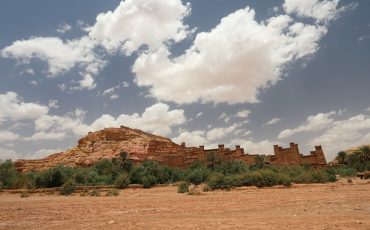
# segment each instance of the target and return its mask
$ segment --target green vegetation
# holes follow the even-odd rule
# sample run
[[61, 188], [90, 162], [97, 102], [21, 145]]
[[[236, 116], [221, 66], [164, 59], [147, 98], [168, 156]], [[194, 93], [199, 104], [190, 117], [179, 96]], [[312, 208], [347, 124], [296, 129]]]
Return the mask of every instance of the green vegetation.
[[75, 182], [72, 180], [68, 180], [68, 181], [64, 183], [60, 190], [60, 194], [63, 195], [67, 196], [73, 193], [74, 192], [75, 192], [77, 186]]
[[189, 183], [185, 181], [181, 182], [180, 183], [178, 186], [178, 193], [184, 193], [189, 192]]
[[126, 173], [124, 173], [120, 175], [115, 179], [114, 184], [116, 188], [120, 188], [121, 189], [125, 188], [130, 184], [130, 180], [128, 174]]
[[[195, 161], [186, 169], [173, 168], [161, 165], [157, 162], [148, 160], [139, 165], [134, 165], [125, 152], [120, 153], [119, 157], [111, 159], [103, 159], [89, 168], [72, 168], [61, 165], [39, 172], [18, 173], [12, 160], [0, 161], [0, 189], [15, 189], [20, 188], [27, 189], [60, 187], [60, 194], [68, 195], [74, 192], [77, 186], [90, 186], [113, 185], [118, 189], [126, 188], [130, 184], [141, 184], [145, 188], [149, 188], [157, 184], [168, 184], [180, 181], [178, 192], [189, 192], [189, 184], [198, 185], [204, 183], [203, 190], [207, 191], [217, 189], [229, 190], [236, 187], [245, 186], [268, 187], [279, 185], [288, 187], [295, 183], [324, 183], [336, 181], [337, 176], [346, 177], [354, 176], [359, 172], [370, 170], [369, 146], [362, 146], [357, 152], [350, 154], [342, 151], [338, 153], [338, 158], [339, 165], [318, 169], [308, 165], [300, 166], [274, 166], [267, 164], [264, 156], [258, 155], [254, 164], [250, 166], [239, 160], [222, 160], [214, 153], [208, 153], [205, 162]], [[85, 191], [81, 192], [81, 196], [87, 195], [100, 196], [100, 191], [96, 189], [91, 192]], [[108, 191], [107, 195], [115, 195], [117, 190]]]

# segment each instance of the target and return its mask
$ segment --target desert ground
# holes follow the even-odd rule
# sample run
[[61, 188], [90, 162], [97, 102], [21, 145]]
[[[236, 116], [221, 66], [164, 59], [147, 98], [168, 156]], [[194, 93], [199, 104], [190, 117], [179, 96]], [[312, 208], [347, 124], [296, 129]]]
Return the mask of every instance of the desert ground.
[[4, 191], [0, 196], [0, 229], [370, 229], [370, 180], [362, 180], [356, 179], [351, 183], [344, 179], [335, 183], [327, 184], [294, 185], [290, 188], [277, 187], [269, 188], [244, 187], [228, 191], [221, 190], [201, 193], [197, 195], [177, 194], [177, 186], [154, 187], [150, 189], [132, 188], [121, 190], [118, 197], [106, 197], [103, 192], [101, 197], [81, 197], [77, 194], [70, 196], [64, 196], [40, 194], [34, 194], [26, 198], [20, 198], [20, 194], [10, 194]]

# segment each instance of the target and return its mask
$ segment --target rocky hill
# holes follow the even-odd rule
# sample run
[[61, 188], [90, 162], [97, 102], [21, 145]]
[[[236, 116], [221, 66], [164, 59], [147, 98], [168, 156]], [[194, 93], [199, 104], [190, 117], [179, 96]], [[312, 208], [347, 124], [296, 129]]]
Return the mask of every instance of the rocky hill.
[[80, 166], [85, 167], [90, 166], [102, 159], [107, 158], [112, 158], [118, 156], [121, 151], [127, 152], [132, 160], [139, 162], [148, 159], [162, 161], [166, 154], [175, 154], [181, 152], [187, 152], [194, 148], [188, 148], [174, 143], [169, 139], [144, 132], [139, 130], [122, 126], [119, 128], [108, 128], [95, 132], [89, 132], [87, 136], [79, 140], [77, 146], [64, 152], [56, 153], [49, 156], [43, 159], [35, 160], [19, 160], [15, 162], [17, 169], [22, 172], [43, 170], [61, 164], [69, 166]]

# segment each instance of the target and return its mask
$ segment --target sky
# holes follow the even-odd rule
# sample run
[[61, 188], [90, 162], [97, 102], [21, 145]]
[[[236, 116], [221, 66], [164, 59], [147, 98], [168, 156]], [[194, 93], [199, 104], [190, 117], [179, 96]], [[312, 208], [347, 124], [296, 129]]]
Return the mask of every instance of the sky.
[[273, 144], [288, 147], [290, 142], [298, 143], [302, 154], [306, 154], [317, 145], [322, 145], [327, 160], [332, 160], [339, 151], [370, 142], [370, 1], [350, 0], [287, 0], [283, 1], [213, 0], [124, 0], [87, 1], [5, 0], [0, 2], [0, 159], [37, 159], [75, 146], [78, 140], [90, 131], [123, 125], [171, 138], [176, 143], [186, 142], [187, 147], [203, 145], [211, 149], [222, 143], [231, 148], [238, 143], [250, 154], [273, 154]]

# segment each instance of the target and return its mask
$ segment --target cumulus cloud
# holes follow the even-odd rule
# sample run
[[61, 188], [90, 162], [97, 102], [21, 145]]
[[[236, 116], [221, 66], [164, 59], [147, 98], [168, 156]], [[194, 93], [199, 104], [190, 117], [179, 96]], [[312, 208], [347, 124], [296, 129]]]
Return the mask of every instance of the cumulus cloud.
[[165, 44], [163, 43], [172, 41], [177, 42], [183, 40], [189, 32], [187, 26], [183, 24], [183, 18], [187, 16], [190, 12], [190, 4], [185, 5], [179, 0], [127, 0], [121, 2], [115, 10], [99, 14], [96, 19], [96, 23], [91, 27], [87, 28], [90, 37], [98, 41], [105, 48], [110, 52], [114, 52], [118, 50], [129, 55], [133, 52], [139, 49], [142, 45], [146, 45], [151, 49], [157, 49]]
[[29, 119], [32, 120], [36, 119], [48, 113], [48, 107], [46, 106], [40, 105], [36, 103], [26, 103], [21, 100], [15, 92], [8, 92], [4, 94], [0, 94], [0, 124], [6, 120], [16, 121]]
[[309, 116], [304, 124], [295, 128], [291, 129], [286, 129], [281, 132], [278, 136], [279, 139], [282, 139], [290, 137], [295, 134], [300, 132], [311, 131], [318, 131], [326, 128], [334, 122], [333, 116], [337, 113], [334, 111], [332, 111], [328, 113], [319, 113], [315, 115]]
[[328, 160], [332, 160], [337, 154], [337, 152], [353, 147], [365, 144], [370, 144], [370, 116], [360, 114], [346, 119], [334, 121], [332, 125], [328, 128], [320, 135], [313, 139], [309, 141], [308, 145], [316, 145], [320, 144], [322, 145], [327, 156]]
[[220, 141], [222, 142], [228, 137], [238, 135], [244, 131], [240, 128], [241, 124], [233, 124], [232, 126], [226, 127], [211, 128], [211, 129], [207, 131], [201, 130], [192, 131], [182, 130], [178, 136], [172, 139], [175, 143], [179, 143], [183, 142], [187, 143], [188, 146], [196, 146], [203, 145], [207, 147], [212, 147], [217, 146], [217, 145]]
[[59, 100], [54, 100], [56, 99], [52, 100], [49, 100], [48, 103], [48, 107], [51, 108], [55, 108], [55, 109], [59, 108], [58, 101]]
[[200, 112], [196, 114], [196, 118], [197, 118], [203, 115], [203, 112]]
[[237, 112], [236, 117], [243, 118], [249, 117], [247, 116], [251, 113], [250, 112], [249, 110], [244, 110]]
[[313, 18], [318, 22], [324, 22], [326, 23], [332, 20], [337, 18], [342, 12], [357, 6], [356, 4], [352, 4], [338, 8], [338, 3], [339, 5], [340, 0], [298, 0], [300, 1], [294, 0], [285, 0], [283, 7], [288, 14], [292, 14], [293, 13], [299, 16], [304, 17], [309, 17]]
[[[223, 18], [219, 24], [209, 32], [199, 32], [190, 48], [181, 55], [176, 57], [170, 52], [172, 44], [181, 41], [194, 32], [184, 22], [184, 18], [190, 14], [190, 4], [184, 4], [179, 0], [127, 0], [121, 2], [117, 8], [112, 11], [101, 13], [96, 17], [96, 22], [84, 30], [88, 33], [79, 39], [65, 40], [55, 37], [32, 37], [26, 40], [18, 40], [1, 51], [2, 56], [16, 59], [21, 62], [28, 62], [33, 58], [38, 58], [48, 63], [50, 76], [59, 75], [74, 68], [79, 68], [82, 79], [78, 82], [79, 86], [71, 89], [96, 89], [94, 78], [106, 64], [106, 54], [122, 53], [129, 55], [137, 51], [139, 55], [133, 67], [135, 82], [138, 86], [149, 88], [149, 94], [161, 101], [172, 101], [178, 104], [200, 102], [228, 103], [232, 104], [250, 102], [257, 103], [259, 90], [275, 84], [280, 78], [286, 66], [293, 61], [312, 55], [319, 49], [318, 43], [327, 31], [327, 24], [305, 24], [294, 21], [289, 15], [278, 15], [259, 22], [255, 18], [255, 11], [248, 7], [236, 11]], [[305, 3], [297, 3], [287, 0], [284, 6], [286, 12], [315, 17], [321, 20], [324, 16], [332, 21], [342, 8], [338, 9], [337, 4], [339, 0], [311, 1], [304, 0]], [[97, 47], [103, 47], [106, 53], [97, 52]]]
[[228, 127], [216, 128], [213, 129], [207, 132], [207, 140], [209, 141], [213, 141], [220, 140], [229, 135], [236, 130], [239, 126], [240, 125], [235, 124], [233, 125]]
[[[8, 120], [15, 121], [27, 120], [32, 122], [36, 132], [31, 136], [23, 139], [29, 141], [58, 140], [62, 140], [66, 138], [68, 134], [73, 134], [79, 136], [85, 135], [90, 131], [96, 131], [108, 127], [117, 127], [124, 125], [165, 136], [170, 135], [172, 131], [172, 127], [180, 125], [186, 122], [186, 118], [184, 114], [184, 110], [177, 109], [171, 110], [167, 104], [161, 103], [157, 103], [149, 107], [140, 115], [136, 113], [132, 114], [122, 114], [116, 117], [112, 116], [108, 114], [104, 114], [89, 124], [84, 121], [86, 112], [80, 109], [74, 111], [61, 116], [59, 115], [52, 115], [49, 113], [48, 106], [45, 106], [33, 103], [27, 103], [20, 99], [16, 93], [12, 92], [4, 94], [0, 94], [0, 121], [3, 122]], [[18, 139], [19, 135], [8, 131], [0, 132], [0, 139], [8, 141]]]
[[24, 138], [24, 140], [29, 141], [44, 141], [49, 140], [47, 141], [53, 140], [60, 141], [65, 139], [66, 137], [66, 133], [64, 132], [48, 132], [40, 131], [42, 132], [37, 132], [30, 137]]
[[281, 118], [274, 118], [272, 119], [265, 124], [265, 126], [267, 126], [275, 124], [281, 121]]
[[12, 141], [16, 140], [20, 138], [19, 134], [14, 133], [9, 131], [0, 131], [0, 142], [3, 142]]
[[15, 160], [19, 158], [19, 156], [16, 151], [12, 150], [13, 149], [0, 148], [0, 160], [9, 160], [7, 159]]
[[63, 23], [59, 24], [57, 31], [57, 32], [61, 33], [65, 33], [71, 30], [72, 28], [72, 26], [67, 23]]
[[171, 58], [171, 53], [165, 48], [152, 52], [143, 53], [137, 59], [133, 67], [133, 71], [136, 75], [136, 83], [140, 86], [149, 87], [151, 96], [164, 101], [173, 101], [180, 104], [198, 102], [211, 102], [220, 103], [225, 102], [231, 104], [248, 102], [253, 103], [258, 102], [257, 96], [260, 89], [268, 87], [278, 81], [286, 65], [293, 61], [313, 54], [319, 49], [318, 42], [327, 31], [326, 26], [304, 24], [296, 22], [290, 17], [286, 15], [279, 15], [262, 22], [256, 21], [254, 9], [247, 8], [238, 10], [223, 18], [219, 24], [209, 32], [202, 32], [197, 34], [192, 46], [181, 56]]
[[273, 145], [277, 144], [281, 144], [278, 142], [273, 142], [269, 140], [256, 141], [250, 140], [233, 139], [231, 142], [232, 144], [239, 145], [243, 148], [244, 148], [245, 153], [253, 154], [272, 155], [273, 153]]
[[[55, 37], [32, 37], [27, 40], [18, 40], [14, 42], [9, 46], [0, 51], [2, 57], [18, 59], [17, 60], [22, 63], [29, 63], [33, 58], [37, 58], [48, 63], [48, 77], [54, 77], [66, 72], [77, 66], [83, 70], [79, 74], [84, 78], [79, 82], [80, 84], [79, 88], [84, 88], [91, 89], [95, 87], [92, 76], [97, 75], [104, 66], [105, 66], [106, 62], [100, 59], [100, 57], [95, 53], [93, 51], [95, 44], [91, 39], [86, 36], [78, 39], [63, 41], [62, 39]], [[50, 47], [54, 47], [51, 50]]]
[[206, 139], [206, 132], [201, 130], [197, 130], [195, 131], [190, 132], [188, 131], [184, 131], [180, 133], [181, 134], [174, 138], [172, 138], [172, 140], [173, 142], [178, 143], [185, 142], [187, 146], [196, 146], [205, 145], [209, 142]]

